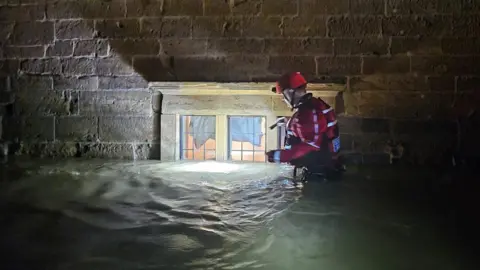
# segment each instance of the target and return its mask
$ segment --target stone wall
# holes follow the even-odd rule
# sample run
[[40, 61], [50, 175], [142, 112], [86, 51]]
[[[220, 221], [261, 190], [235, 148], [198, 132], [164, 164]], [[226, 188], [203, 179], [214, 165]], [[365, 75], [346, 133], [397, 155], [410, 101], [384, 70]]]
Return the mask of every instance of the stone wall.
[[[344, 95], [345, 113], [342, 117], [342, 129], [347, 146], [362, 161], [384, 159], [389, 143], [394, 146], [401, 143], [409, 160], [422, 162], [462, 148], [456, 144], [457, 128], [451, 121], [469, 122], [479, 102], [477, 87], [480, 68], [478, 39], [480, 32], [480, 1], [425, 0], [421, 1], [396, 0], [108, 0], [0, 0], [0, 113], [3, 124], [3, 141], [19, 142], [20, 147], [12, 151], [31, 155], [132, 157], [133, 153], [142, 158], [152, 156], [158, 139], [156, 123], [151, 104], [152, 95], [147, 88], [148, 81], [271, 81], [287, 70], [302, 71], [312, 82], [345, 82], [348, 87]], [[467, 138], [461, 141], [471, 156], [478, 153], [476, 146], [467, 142]], [[469, 125], [459, 125], [467, 131]]]

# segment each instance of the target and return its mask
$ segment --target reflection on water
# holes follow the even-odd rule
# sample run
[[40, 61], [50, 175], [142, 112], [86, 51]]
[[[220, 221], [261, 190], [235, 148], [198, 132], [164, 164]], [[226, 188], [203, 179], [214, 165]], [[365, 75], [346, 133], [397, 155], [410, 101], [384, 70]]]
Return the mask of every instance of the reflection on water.
[[440, 230], [421, 207], [395, 203], [395, 198], [378, 184], [374, 186], [355, 172], [346, 175], [344, 181], [332, 183], [309, 183], [303, 187], [292, 185], [289, 179], [290, 168], [267, 164], [251, 164], [206, 162], [200, 163], [110, 162], [92, 161], [68, 161], [45, 165], [23, 164], [23, 168], [13, 167], [4, 168], [2, 173], [9, 178], [20, 177], [20, 180], [2, 182], [2, 222], [6, 226], [1, 232], [3, 249], [9, 254], [8, 269], [53, 269], [316, 269], [382, 269], [466, 269], [464, 256], [443, 237]]

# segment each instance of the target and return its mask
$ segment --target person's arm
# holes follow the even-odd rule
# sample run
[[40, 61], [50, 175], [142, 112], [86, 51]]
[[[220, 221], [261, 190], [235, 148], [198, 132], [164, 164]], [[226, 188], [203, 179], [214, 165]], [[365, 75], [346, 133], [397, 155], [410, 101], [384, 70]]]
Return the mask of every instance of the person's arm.
[[276, 163], [290, 163], [291, 161], [301, 157], [313, 150], [316, 150], [316, 148], [308, 144], [302, 142], [302, 143], [297, 144], [293, 145], [290, 149], [279, 149], [270, 151], [266, 153], [269, 162]]

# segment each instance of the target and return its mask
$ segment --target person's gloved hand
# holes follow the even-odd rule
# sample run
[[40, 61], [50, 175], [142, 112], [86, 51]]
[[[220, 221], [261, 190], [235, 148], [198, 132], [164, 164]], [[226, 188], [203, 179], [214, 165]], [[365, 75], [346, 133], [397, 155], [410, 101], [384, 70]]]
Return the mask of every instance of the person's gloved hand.
[[274, 153], [275, 155], [276, 150], [272, 150], [267, 152], [266, 151], [267, 161], [271, 163], [275, 162], [273, 158], [274, 158]]

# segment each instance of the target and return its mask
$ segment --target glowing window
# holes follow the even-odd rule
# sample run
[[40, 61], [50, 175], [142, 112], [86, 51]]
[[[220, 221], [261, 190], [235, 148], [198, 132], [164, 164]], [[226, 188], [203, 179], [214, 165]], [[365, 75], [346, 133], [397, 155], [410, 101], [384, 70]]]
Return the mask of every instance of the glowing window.
[[180, 116], [180, 148], [181, 150], [180, 159], [193, 160], [216, 160], [216, 116]]
[[241, 161], [265, 162], [265, 138], [266, 124], [265, 117], [259, 116], [228, 116], [228, 156], [230, 160]]

